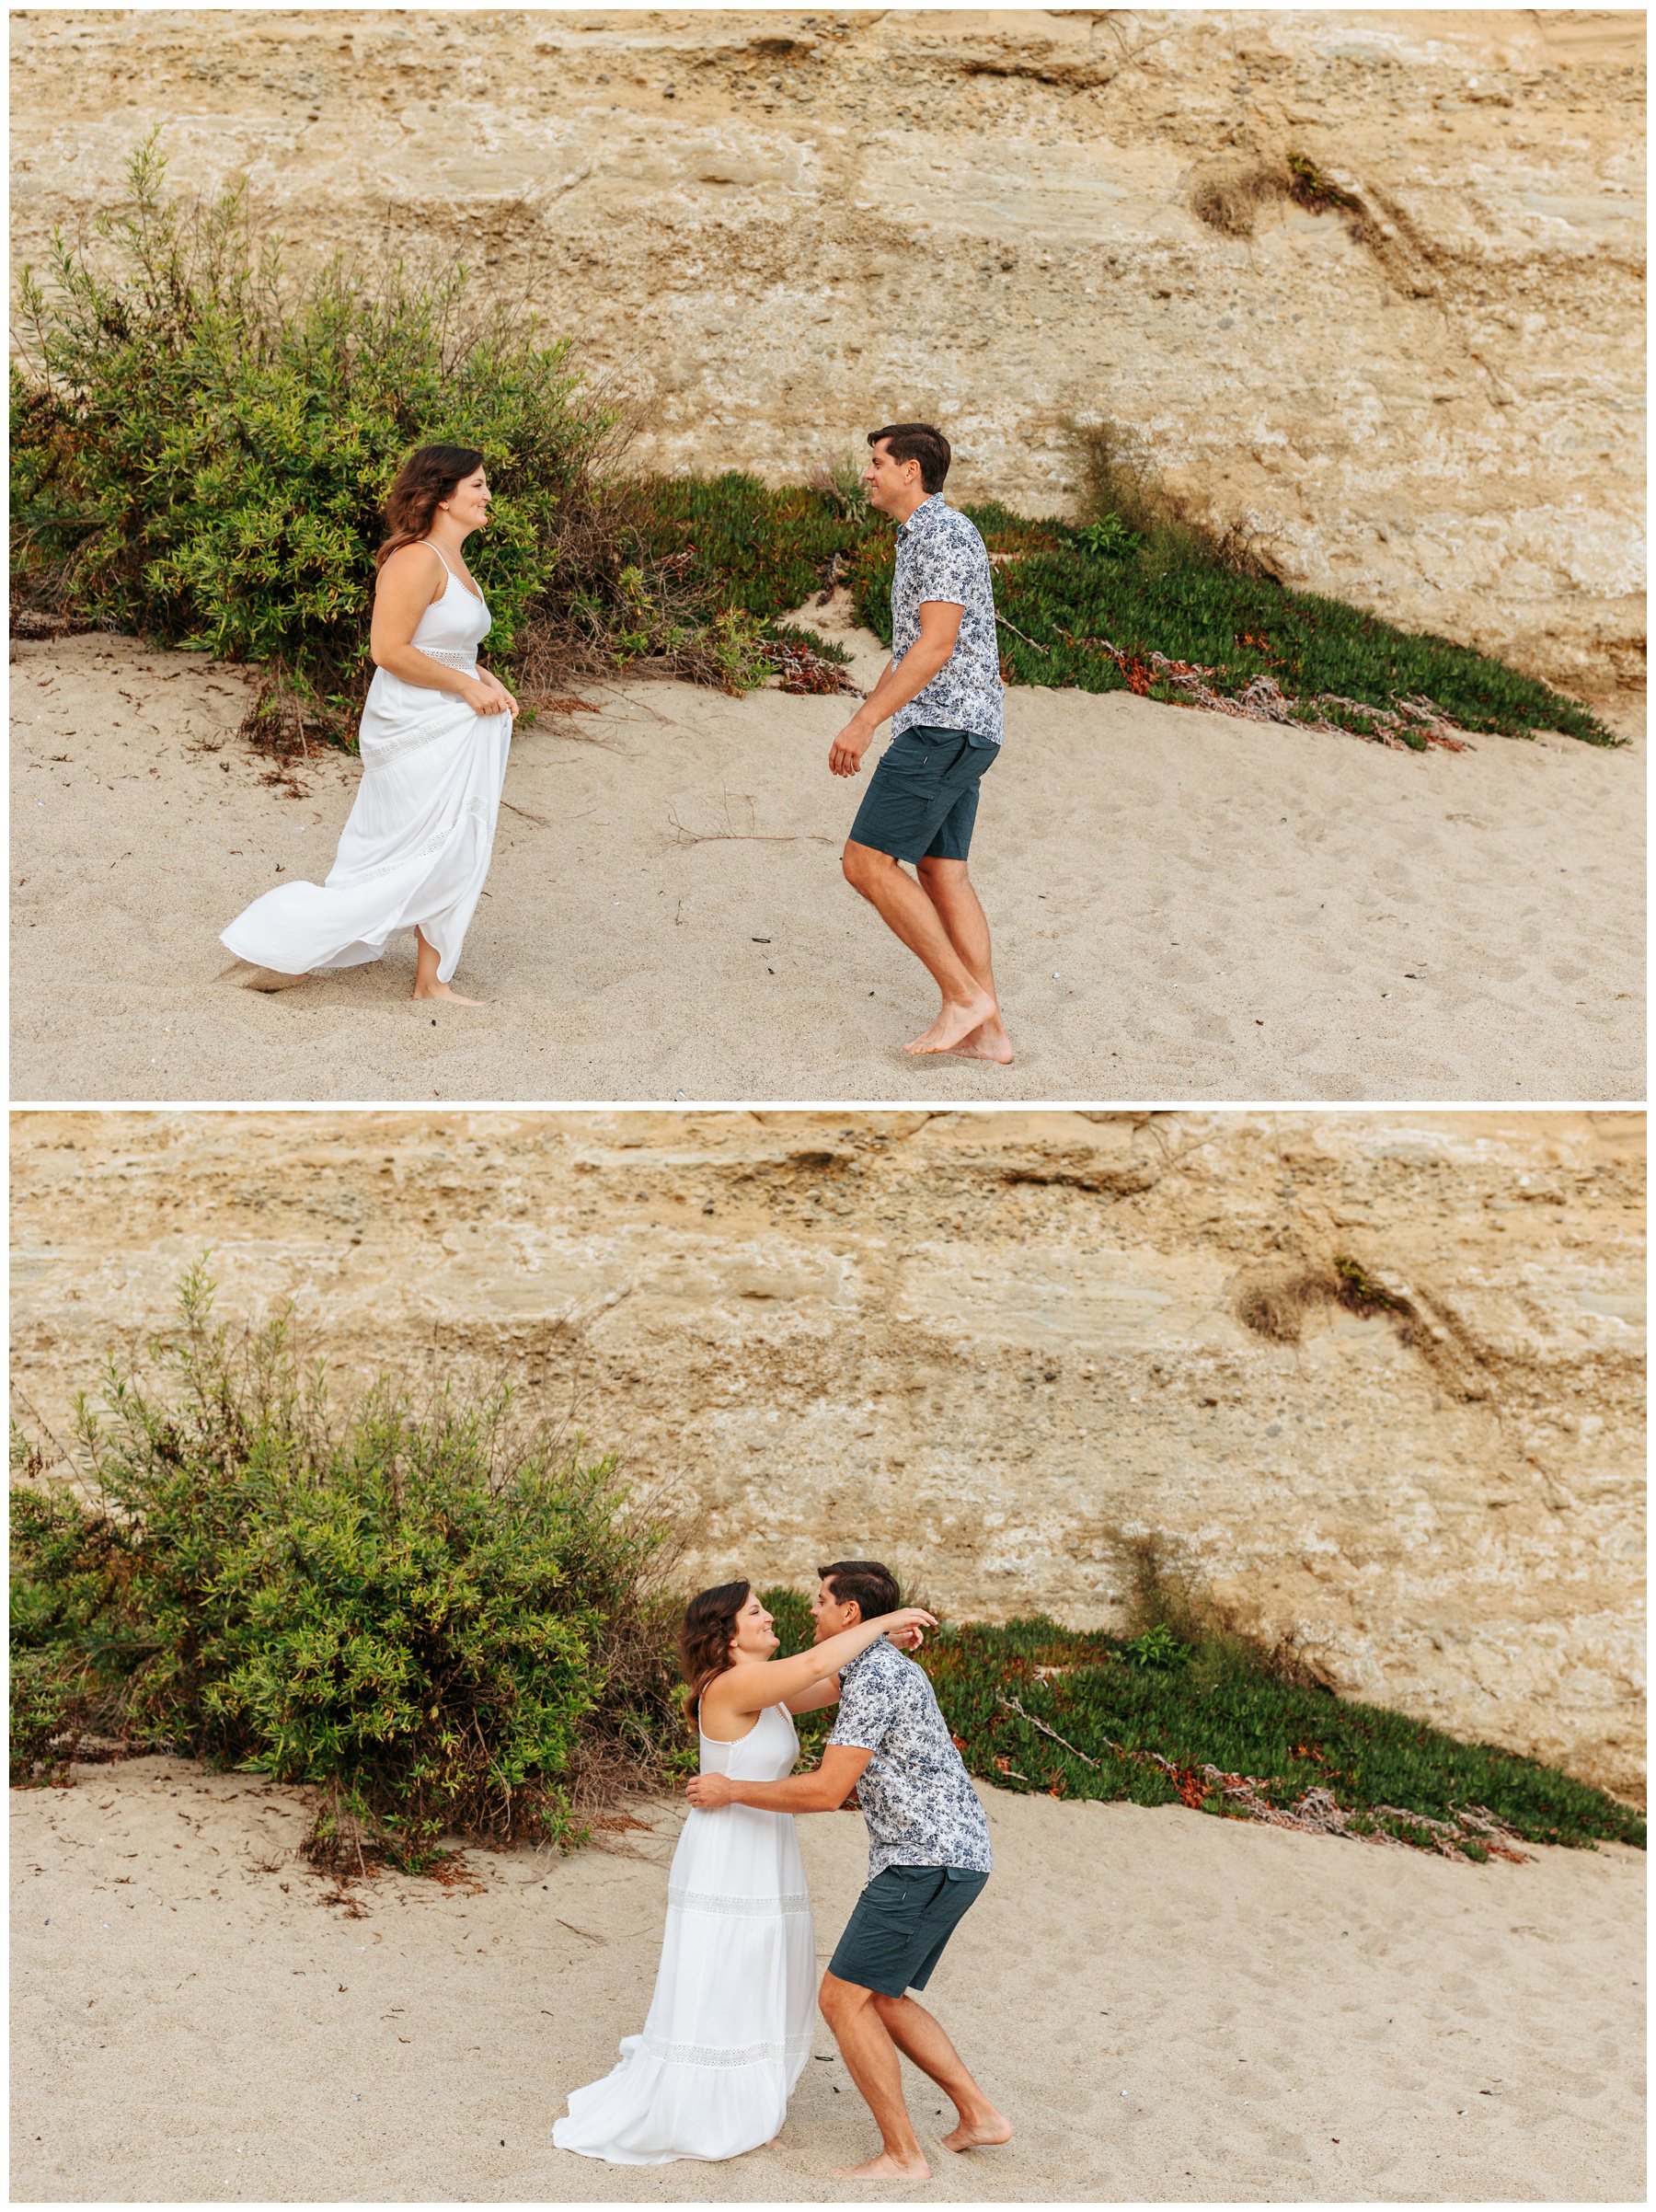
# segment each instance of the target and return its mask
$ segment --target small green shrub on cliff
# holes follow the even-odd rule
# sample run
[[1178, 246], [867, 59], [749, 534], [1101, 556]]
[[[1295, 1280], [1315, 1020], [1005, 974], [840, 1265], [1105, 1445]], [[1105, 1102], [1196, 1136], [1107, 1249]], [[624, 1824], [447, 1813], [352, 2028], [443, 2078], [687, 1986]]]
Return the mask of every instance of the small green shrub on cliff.
[[1121, 1654], [1126, 1663], [1142, 1670], [1176, 1672], [1186, 1665], [1193, 1654], [1193, 1647], [1180, 1642], [1165, 1624], [1159, 1624], [1123, 1643]]
[[661, 1594], [670, 1551], [665, 1530], [630, 1504], [611, 1467], [512, 1426], [507, 1396], [443, 1392], [423, 1411], [388, 1382], [340, 1411], [319, 1368], [305, 1365], [285, 1318], [237, 1343], [211, 1319], [211, 1287], [198, 1270], [184, 1283], [179, 1330], [155, 1348], [157, 1385], [110, 1370], [103, 1414], [81, 1407], [77, 1483], [32, 1481], [12, 1491], [12, 1779], [22, 1781], [63, 1771], [82, 1733], [169, 1747], [321, 1791], [312, 1855], [343, 1869], [374, 1853], [409, 1867], [428, 1862], [442, 1834], [565, 1842], [621, 1787], [659, 1782], [684, 1760], [682, 1723], [673, 1706], [674, 1605]]

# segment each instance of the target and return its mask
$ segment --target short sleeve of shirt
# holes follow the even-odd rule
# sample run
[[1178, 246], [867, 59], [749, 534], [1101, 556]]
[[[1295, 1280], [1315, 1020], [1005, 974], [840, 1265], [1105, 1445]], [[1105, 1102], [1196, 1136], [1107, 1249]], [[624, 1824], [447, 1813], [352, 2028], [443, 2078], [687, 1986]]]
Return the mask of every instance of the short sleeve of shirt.
[[935, 529], [916, 550], [914, 578], [916, 605], [933, 602], [959, 605], [963, 607], [970, 604], [972, 593], [972, 563], [969, 548], [942, 529]]
[[878, 1752], [895, 1716], [896, 1701], [893, 1684], [880, 1681], [865, 1666], [844, 1680], [838, 1715], [829, 1739], [830, 1744]]

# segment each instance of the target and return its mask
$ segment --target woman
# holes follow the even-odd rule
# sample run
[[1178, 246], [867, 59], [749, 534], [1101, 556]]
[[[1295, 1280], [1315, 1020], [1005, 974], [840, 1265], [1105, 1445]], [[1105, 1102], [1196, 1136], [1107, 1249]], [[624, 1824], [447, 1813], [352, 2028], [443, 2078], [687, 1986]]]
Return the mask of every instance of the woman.
[[489, 868], [516, 700], [500, 681], [477, 666], [477, 650], [492, 623], [462, 555], [466, 537], [486, 525], [490, 496], [480, 452], [439, 444], [420, 448], [404, 462], [386, 499], [387, 538], [379, 550], [370, 647], [376, 668], [359, 730], [362, 776], [326, 884], [294, 881], [263, 893], [223, 934], [223, 942], [240, 958], [270, 973], [255, 987], [276, 988], [314, 970], [345, 967], [378, 960], [394, 934], [412, 927], [418, 939], [414, 997], [476, 1005], [449, 987]]
[[[788, 2097], [810, 2054], [817, 1972], [808, 1891], [792, 1815], [734, 1806], [713, 1813], [689, 1812], [672, 1862], [664, 1942], [654, 1991], [642, 2034], [622, 2040], [622, 2061], [605, 2079], [573, 2092], [552, 2134], [557, 2147], [617, 2163], [649, 2165], [686, 2158], [719, 2161], [771, 2141], [783, 2126]], [[700, 1593], [686, 1607], [680, 1642], [687, 1718], [699, 1728], [701, 1768], [751, 1780], [780, 1780], [793, 1769], [799, 1744], [789, 1715], [832, 1703], [839, 1698], [838, 1670], [884, 1634], [910, 1648], [934, 1617], [914, 1607], [856, 1626], [792, 1658], [777, 1661], [773, 1619], [747, 1582], [736, 1582]]]

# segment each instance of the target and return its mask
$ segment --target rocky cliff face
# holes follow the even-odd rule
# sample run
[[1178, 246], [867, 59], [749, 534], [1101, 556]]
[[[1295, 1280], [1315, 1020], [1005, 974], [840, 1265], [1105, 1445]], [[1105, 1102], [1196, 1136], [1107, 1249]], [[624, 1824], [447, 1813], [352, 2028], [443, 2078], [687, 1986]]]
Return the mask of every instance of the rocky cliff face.
[[[332, 1112], [20, 1115], [14, 1133], [14, 1378], [29, 1410], [62, 1434], [75, 1388], [95, 1386], [108, 1347], [132, 1354], [167, 1317], [181, 1270], [210, 1248], [226, 1316], [294, 1298], [338, 1372], [510, 1370], [538, 1411], [574, 1422], [679, 1503], [694, 1531], [693, 1572], [807, 1582], [817, 1561], [848, 1553], [892, 1556], [950, 1611], [995, 1618], [1039, 1608], [1075, 1624], [1122, 1620], [1132, 1538], [1156, 1536], [1239, 1624], [1296, 1643], [1341, 1688], [1552, 1759], [1620, 1790], [1640, 1790], [1642, 1117], [1537, 1113], [993, 1114]], [[1342, 1264], [1363, 1277], [1357, 1312], [1331, 1296]]]
[[992, 12], [212, 11], [25, 9], [13, 17], [13, 221], [18, 252], [38, 261], [52, 222], [76, 226], [109, 200], [132, 152], [156, 123], [177, 185], [213, 190], [243, 171], [277, 211], [298, 259], [337, 248], [360, 260], [419, 239], [529, 299], [644, 411], [640, 457], [668, 468], [747, 467], [792, 478], [893, 417], [935, 416], [958, 444], [955, 493], [1064, 512], [1079, 488], [1073, 423], [1128, 423], [1199, 510], [1255, 533], [1287, 578], [1488, 649], [1590, 692], [1642, 674], [1640, 520], [1642, 17], [1635, 11], [1087, 10]]

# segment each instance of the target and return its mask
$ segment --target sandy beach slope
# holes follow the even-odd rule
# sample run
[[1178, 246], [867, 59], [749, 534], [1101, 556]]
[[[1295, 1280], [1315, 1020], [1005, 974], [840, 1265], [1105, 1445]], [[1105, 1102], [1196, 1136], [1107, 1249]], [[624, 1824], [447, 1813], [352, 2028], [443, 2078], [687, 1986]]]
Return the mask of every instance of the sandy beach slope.
[[[1019, 2130], [1007, 2150], [956, 2159], [937, 2147], [951, 2118], [911, 2075], [909, 2098], [935, 2178], [903, 2197], [974, 2201], [1633, 2200], [1642, 2195], [1642, 1855], [1615, 1847], [1487, 1867], [1220, 1821], [1178, 1808], [1084, 1805], [985, 1791], [998, 1870], [933, 1984], [935, 2008]], [[472, 1854], [480, 1889], [385, 1878], [362, 1888], [353, 1918], [292, 1859], [305, 1816], [294, 1793], [158, 1758], [82, 1771], [75, 1790], [12, 1792], [13, 2195], [20, 2199], [853, 2201], [827, 2169], [868, 2150], [869, 2127], [824, 2028], [776, 2144], [728, 2164], [623, 2170], [555, 2152], [548, 2134], [567, 2090], [608, 2070], [618, 2037], [640, 2025], [655, 1968], [676, 1807], [650, 1803], [641, 1855]], [[864, 1827], [852, 1814], [799, 1822], [824, 1960], [864, 1875]]]
[[1018, 1099], [1622, 1100], [1642, 1096], [1642, 756], [1562, 741], [1482, 740], [1469, 755], [1424, 756], [1112, 696], [1019, 689], [1009, 698], [1007, 748], [984, 784], [974, 870], [996, 930], [998, 976], [1020, 1058], [1010, 1070], [901, 1053], [936, 1008], [925, 975], [840, 878], [838, 856], [857, 794], [825, 768], [847, 701], [761, 692], [739, 700], [676, 683], [588, 688], [602, 710], [526, 732], [515, 749], [492, 873], [458, 983], [491, 1003], [477, 1009], [411, 1008], [412, 940], [385, 962], [262, 997], [224, 980], [217, 932], [255, 894], [285, 877], [325, 875], [359, 770], [335, 753], [306, 767], [302, 798], [265, 785], [266, 768], [233, 733], [246, 697], [236, 673], [112, 638], [24, 646], [14, 664], [13, 1096], [33, 1100], [897, 1100], [957, 1103]]

